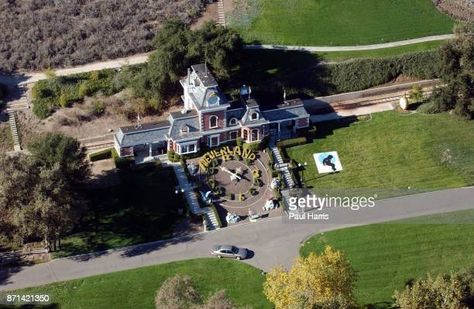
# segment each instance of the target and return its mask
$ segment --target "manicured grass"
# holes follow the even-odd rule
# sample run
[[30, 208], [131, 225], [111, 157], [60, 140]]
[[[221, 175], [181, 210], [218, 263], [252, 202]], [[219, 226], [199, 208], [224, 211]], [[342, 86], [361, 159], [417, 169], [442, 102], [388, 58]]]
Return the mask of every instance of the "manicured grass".
[[432, 42], [428, 42], [415, 44], [392, 48], [376, 49], [377, 50], [359, 51], [333, 52], [326, 52], [318, 53], [323, 61], [341, 61], [350, 59], [361, 58], [378, 58], [396, 56], [408, 53], [422, 51], [433, 50], [437, 48], [446, 43], [446, 41], [434, 41]]
[[314, 251], [320, 252], [327, 244], [344, 252], [359, 275], [356, 287], [356, 294], [360, 304], [376, 304], [378, 308], [388, 308], [394, 291], [402, 289], [409, 280], [422, 277], [429, 273], [433, 274], [450, 272], [474, 265], [474, 211], [470, 210], [407, 220], [384, 224], [379, 224], [338, 230], [314, 236], [304, 243], [301, 249], [301, 254], [305, 256]]
[[141, 166], [131, 170], [120, 170], [121, 184], [112, 188], [89, 190], [89, 196], [92, 202], [87, 216], [71, 235], [62, 240], [61, 251], [55, 253], [56, 257], [96, 251], [172, 237], [172, 227], [178, 218], [178, 208], [184, 208], [184, 201], [181, 196], [174, 194], [177, 183], [172, 167]]
[[[438, 11], [430, 0], [400, 0], [396, 1], [388, 0], [297, 0], [293, 1], [281, 0], [245, 0], [252, 5], [249, 18], [239, 18], [240, 22], [235, 23], [235, 27], [239, 30], [248, 43], [253, 41], [272, 44], [303, 45], [358, 45], [379, 43], [402, 40], [431, 35], [452, 33], [453, 20]], [[242, 14], [240, 11], [233, 14]]]
[[[474, 122], [462, 120], [458, 117], [447, 114], [428, 115], [391, 112], [373, 114], [371, 119], [351, 123], [352, 119], [317, 124], [318, 133], [312, 143], [288, 149], [289, 156], [298, 162], [309, 162], [303, 176], [306, 184], [319, 193], [327, 191], [357, 190], [357, 194], [364, 193], [377, 193], [379, 197], [399, 195], [431, 190], [466, 186], [474, 184]], [[318, 175], [313, 157], [313, 153], [337, 150], [344, 170], [335, 174]]]
[[214, 259], [197, 259], [165, 264], [126, 271], [118, 272], [43, 286], [16, 291], [22, 294], [49, 294], [53, 303], [58, 304], [60, 308], [150, 308], [154, 308], [154, 297], [161, 284], [168, 278], [178, 274], [188, 275], [193, 279], [194, 287], [205, 297], [221, 289], [225, 289], [229, 297], [238, 305], [249, 305], [253, 308], [272, 308], [271, 304], [267, 302], [262, 292], [264, 278], [260, 270], [238, 261]]

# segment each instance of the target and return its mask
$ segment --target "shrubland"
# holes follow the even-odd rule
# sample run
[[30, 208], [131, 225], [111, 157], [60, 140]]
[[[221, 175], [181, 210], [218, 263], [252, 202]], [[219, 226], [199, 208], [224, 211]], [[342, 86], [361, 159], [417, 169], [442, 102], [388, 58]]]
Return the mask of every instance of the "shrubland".
[[187, 24], [191, 23], [211, 0], [176, 0], [172, 1], [162, 0], [140, 1], [114, 0], [59, 0], [13, 0], [0, 2], [0, 23], [2, 27], [0, 34], [0, 71], [13, 71], [19, 69], [38, 70], [54, 67], [77, 65], [105, 59], [111, 59], [151, 50], [153, 39], [166, 20], [175, 19]]

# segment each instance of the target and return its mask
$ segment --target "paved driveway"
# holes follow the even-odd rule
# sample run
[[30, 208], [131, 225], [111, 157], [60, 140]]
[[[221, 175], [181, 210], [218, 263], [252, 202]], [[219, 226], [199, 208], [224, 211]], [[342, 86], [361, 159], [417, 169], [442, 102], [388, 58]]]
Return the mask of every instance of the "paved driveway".
[[6, 270], [0, 270], [0, 290], [5, 290], [40, 285], [53, 282], [73, 279], [172, 261], [201, 257], [208, 257], [211, 246], [217, 243], [229, 243], [249, 248], [254, 251], [254, 256], [245, 262], [268, 271], [273, 266], [279, 264], [289, 266], [291, 262], [298, 254], [300, 243], [313, 234], [354, 225], [358, 225], [453, 211], [474, 208], [474, 187], [454, 189], [394, 198], [380, 201], [370, 211], [358, 212], [357, 222], [353, 221], [355, 213], [350, 211], [338, 213], [341, 224], [299, 223], [284, 223], [282, 218], [271, 218], [265, 221], [240, 225], [198, 235], [111, 251], [54, 260], [50, 262], [20, 269]]

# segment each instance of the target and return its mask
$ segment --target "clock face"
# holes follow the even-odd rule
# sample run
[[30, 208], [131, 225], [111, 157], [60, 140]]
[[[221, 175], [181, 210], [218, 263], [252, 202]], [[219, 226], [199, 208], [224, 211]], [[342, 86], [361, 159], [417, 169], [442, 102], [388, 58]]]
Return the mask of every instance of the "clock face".
[[212, 92], [209, 97], [207, 101], [208, 101], [208, 105], [211, 106], [218, 105], [220, 100], [218, 95], [214, 92]]
[[217, 168], [217, 172], [214, 176], [214, 179], [222, 186], [226, 188], [226, 192], [233, 193], [238, 193], [248, 191], [252, 185], [253, 178], [252, 173], [249, 166], [242, 161], [234, 160], [232, 161], [224, 162], [220, 164]]

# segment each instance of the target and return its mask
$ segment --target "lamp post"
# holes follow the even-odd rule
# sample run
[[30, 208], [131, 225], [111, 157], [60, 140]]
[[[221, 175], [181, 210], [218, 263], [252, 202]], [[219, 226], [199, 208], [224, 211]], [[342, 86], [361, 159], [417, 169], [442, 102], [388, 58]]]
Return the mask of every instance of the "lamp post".
[[[175, 194], [177, 195], [181, 193], [183, 193], [186, 191], [182, 188], [181, 187], [180, 189], [178, 185], [175, 189]], [[181, 215], [185, 212], [184, 211], [183, 208], [179, 208], [178, 210], [178, 214]]]
[[301, 169], [301, 179], [300, 177], [302, 187], [304, 187], [304, 170], [306, 169], [307, 163], [308, 162], [303, 162], [305, 163], [298, 163], [298, 167], [300, 171]]

